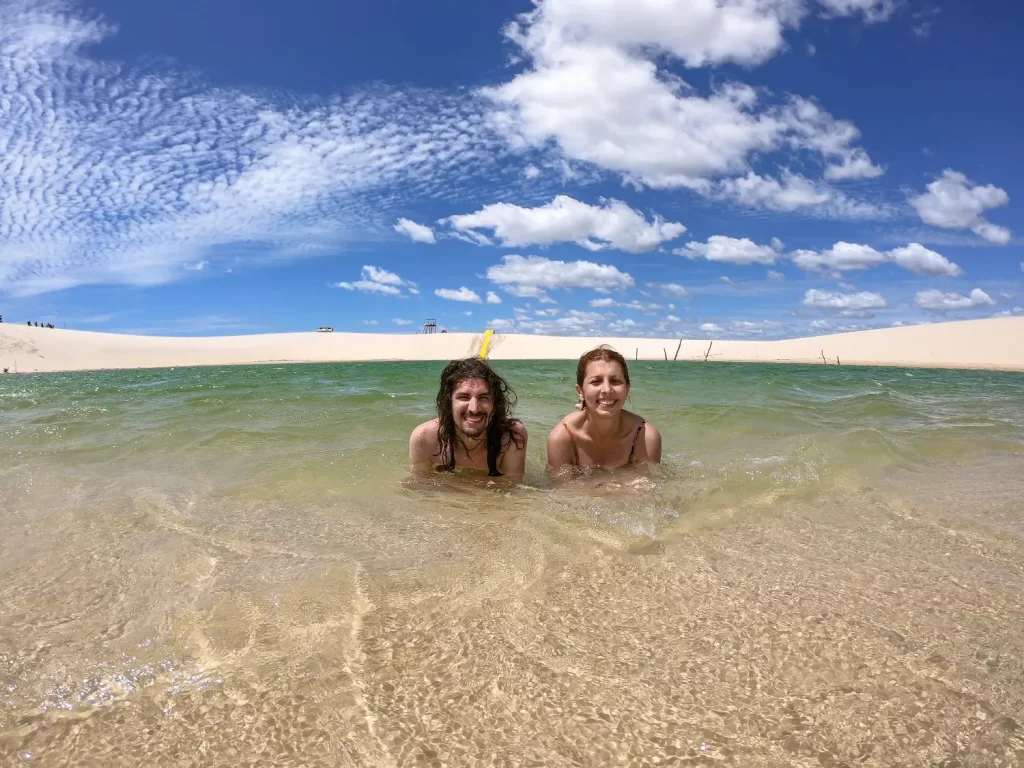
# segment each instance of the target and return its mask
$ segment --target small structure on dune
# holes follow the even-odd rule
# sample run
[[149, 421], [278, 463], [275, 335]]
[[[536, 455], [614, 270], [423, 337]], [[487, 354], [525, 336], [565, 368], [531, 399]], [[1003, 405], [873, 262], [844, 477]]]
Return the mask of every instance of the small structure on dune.
[[429, 318], [425, 320], [422, 332], [424, 334], [433, 334], [437, 332], [437, 326], [436, 319], [432, 318]]
[[318, 327], [317, 332], [322, 333], [333, 333], [334, 330], [333, 327], [326, 326]]

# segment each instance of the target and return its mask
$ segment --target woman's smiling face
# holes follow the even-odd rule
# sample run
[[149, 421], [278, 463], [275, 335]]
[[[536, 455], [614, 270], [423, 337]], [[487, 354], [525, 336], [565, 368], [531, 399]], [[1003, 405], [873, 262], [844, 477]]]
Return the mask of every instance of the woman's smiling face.
[[619, 362], [596, 360], [588, 363], [582, 386], [577, 386], [577, 391], [583, 399], [587, 412], [599, 414], [612, 415], [621, 411], [628, 396], [630, 387], [626, 380], [624, 371]]

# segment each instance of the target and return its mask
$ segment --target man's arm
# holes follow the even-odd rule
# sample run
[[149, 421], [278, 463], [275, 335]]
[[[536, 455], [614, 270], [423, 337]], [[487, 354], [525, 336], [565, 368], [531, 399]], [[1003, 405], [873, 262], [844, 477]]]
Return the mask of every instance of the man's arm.
[[438, 446], [437, 433], [438, 427], [437, 418], [418, 426], [411, 434], [409, 451], [411, 469], [421, 471], [429, 471], [434, 469], [438, 458]]
[[522, 422], [516, 421], [512, 426], [508, 446], [505, 450], [501, 460], [501, 471], [504, 476], [516, 482], [520, 482], [525, 474], [525, 469], [528, 439], [526, 427]]

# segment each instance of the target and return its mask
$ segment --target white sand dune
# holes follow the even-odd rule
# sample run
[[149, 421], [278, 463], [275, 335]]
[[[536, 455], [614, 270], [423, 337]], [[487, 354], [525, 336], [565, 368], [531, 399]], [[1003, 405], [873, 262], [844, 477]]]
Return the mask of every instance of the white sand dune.
[[[312, 332], [212, 337], [158, 337], [30, 327], [16, 324], [0, 324], [0, 369], [9, 368], [12, 373], [266, 363], [396, 360], [446, 360], [479, 353], [484, 333], [411, 334], [316, 333]], [[792, 363], [824, 363], [861, 364], [925, 367], [1024, 370], [1024, 316], [900, 327], [776, 341], [713, 340], [660, 339], [603, 337], [568, 337], [498, 334], [491, 339], [489, 359], [574, 359], [597, 344], [609, 344], [630, 359], [654, 360], [675, 357], [678, 346], [678, 361], [702, 360], [711, 344], [709, 360]]]

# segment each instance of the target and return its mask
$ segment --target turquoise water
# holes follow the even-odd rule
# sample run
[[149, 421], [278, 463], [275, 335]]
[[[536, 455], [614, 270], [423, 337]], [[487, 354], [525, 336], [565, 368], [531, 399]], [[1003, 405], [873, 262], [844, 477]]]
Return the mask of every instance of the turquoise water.
[[1024, 607], [1024, 375], [967, 371], [741, 364], [634, 363], [631, 408], [661, 429], [665, 456], [650, 493], [549, 485], [544, 470], [546, 434], [575, 403], [571, 362], [495, 363], [515, 389], [530, 438], [526, 481], [512, 489], [473, 477], [418, 484], [407, 477], [408, 432], [431, 415], [440, 363], [372, 363], [128, 371], [0, 377], [0, 763], [77, 764], [169, 765], [652, 764], [662, 760], [753, 765], [1001, 765], [1024, 762]]

